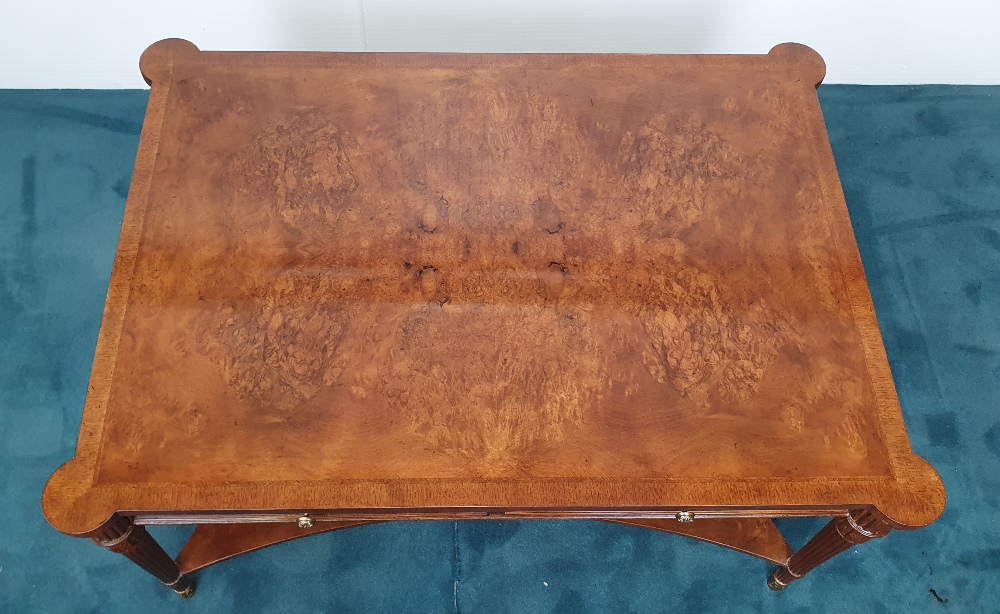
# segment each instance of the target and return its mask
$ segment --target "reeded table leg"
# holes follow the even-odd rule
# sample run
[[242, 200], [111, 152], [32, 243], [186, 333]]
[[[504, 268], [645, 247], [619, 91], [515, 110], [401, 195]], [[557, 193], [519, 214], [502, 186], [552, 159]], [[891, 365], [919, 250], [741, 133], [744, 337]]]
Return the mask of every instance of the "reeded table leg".
[[885, 536], [890, 532], [891, 528], [882, 515], [872, 508], [850, 512], [848, 516], [835, 518], [801, 549], [790, 557], [786, 566], [778, 569], [768, 580], [768, 586], [773, 590], [780, 590], [795, 580], [802, 577], [824, 562], [856, 545], [861, 544], [871, 539]]
[[144, 527], [134, 524], [131, 518], [116, 515], [90, 537], [93, 542], [110, 550], [121, 554], [154, 576], [181, 596], [190, 597], [194, 594], [195, 588], [189, 577], [183, 575], [174, 561], [149, 534]]

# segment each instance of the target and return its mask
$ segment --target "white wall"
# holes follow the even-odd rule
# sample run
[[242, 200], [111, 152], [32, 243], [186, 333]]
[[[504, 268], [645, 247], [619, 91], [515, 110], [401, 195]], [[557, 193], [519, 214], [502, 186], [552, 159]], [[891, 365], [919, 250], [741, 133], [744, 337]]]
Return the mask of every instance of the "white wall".
[[147, 45], [164, 37], [184, 37], [205, 50], [301, 50], [712, 53], [764, 53], [777, 42], [794, 41], [810, 45], [822, 54], [828, 63], [827, 83], [937, 83], [1000, 84], [1000, 0], [401, 0], [88, 0], [0, 0], [0, 88], [144, 88], [137, 66], [138, 56]]

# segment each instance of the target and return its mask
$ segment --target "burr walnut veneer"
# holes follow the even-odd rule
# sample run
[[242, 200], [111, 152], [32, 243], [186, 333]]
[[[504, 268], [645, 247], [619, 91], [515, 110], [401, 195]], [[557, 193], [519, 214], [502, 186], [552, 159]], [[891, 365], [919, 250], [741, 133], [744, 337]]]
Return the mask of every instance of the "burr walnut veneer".
[[[186, 573], [242, 552], [313, 533], [394, 519], [565, 518], [606, 520], [686, 535], [744, 551], [780, 565], [769, 584], [778, 589], [842, 550], [871, 538], [929, 524], [942, 512], [946, 495], [936, 471], [911, 451], [816, 95], [825, 64], [810, 48], [788, 43], [757, 56], [501, 55], [200, 52], [192, 43], [167, 39], [148, 48], [139, 63], [151, 90], [75, 456], [52, 475], [43, 495], [44, 514], [56, 528], [124, 554], [183, 595], [194, 590]], [[793, 555], [770, 518], [829, 515], [831, 524]], [[143, 524], [199, 524], [176, 562], [154, 543]]]

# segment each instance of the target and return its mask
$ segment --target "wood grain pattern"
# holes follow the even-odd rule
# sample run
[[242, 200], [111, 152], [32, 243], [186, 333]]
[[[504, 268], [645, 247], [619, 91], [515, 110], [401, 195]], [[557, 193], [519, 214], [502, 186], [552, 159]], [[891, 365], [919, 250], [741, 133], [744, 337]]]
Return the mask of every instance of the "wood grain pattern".
[[676, 534], [708, 542], [736, 550], [785, 567], [793, 552], [771, 519], [752, 518], [724, 519], [704, 518], [690, 523], [681, 523], [673, 519], [641, 519], [615, 520], [611, 522]]
[[168, 40], [148, 48], [139, 64], [152, 87], [75, 457], [52, 476], [42, 497], [46, 518], [62, 532], [85, 536], [117, 512], [160, 523], [323, 515], [329, 519], [462, 516], [484, 510], [535, 517], [667, 517], [684, 510], [735, 516], [838, 514], [873, 506], [897, 529], [924, 526], [941, 514], [945, 498], [939, 476], [909, 445], [815, 92], [825, 70], [821, 58], [806, 47], [787, 43], [761, 56], [642, 56], [236, 53], [202, 52], [186, 41]]
[[[401, 66], [381, 70], [331, 69], [312, 85], [296, 85], [297, 68], [236, 72], [224, 64], [175, 81], [158, 158], [175, 182], [151, 197], [130, 304], [97, 482], [176, 482], [197, 462], [201, 479], [362, 479], [536, 476], [601, 478], [686, 476], [796, 476], [890, 474], [873, 417], [862, 410], [874, 397], [861, 369], [862, 350], [842, 282], [831, 273], [834, 250], [819, 209], [815, 175], [783, 180], [782, 168], [808, 168], [809, 151], [782, 75], [763, 73], [757, 84], [724, 88], [710, 70], [680, 86], [649, 70], [598, 94], [586, 83], [614, 81], [618, 67], [492, 67], [489, 71]], [[271, 427], [285, 433], [239, 452], [247, 463], [234, 466], [235, 447]], [[777, 444], [809, 461], [792, 467], [765, 452]], [[354, 79], [331, 105], [328, 83]], [[222, 84], [241, 93], [240, 103], [230, 103]], [[755, 425], [757, 439], [742, 438]]]
[[211, 524], [198, 526], [185, 544], [178, 556], [176, 562], [182, 573], [188, 574], [231, 558], [269, 546], [322, 533], [360, 526], [373, 523], [360, 521], [318, 523], [311, 527], [304, 528], [288, 523]]
[[[210, 524], [198, 526], [177, 557], [177, 565], [185, 575], [245, 553], [297, 539], [372, 523], [365, 521], [343, 521], [339, 522], [321, 522], [307, 528], [301, 528], [290, 523], [267, 522], [238, 524]], [[709, 518], [686, 524], [671, 519], [637, 519], [608, 521], [617, 523], [689, 537], [730, 548], [783, 566], [787, 564], [792, 551], [771, 520], [754, 518], [738, 519], [716, 519]]]

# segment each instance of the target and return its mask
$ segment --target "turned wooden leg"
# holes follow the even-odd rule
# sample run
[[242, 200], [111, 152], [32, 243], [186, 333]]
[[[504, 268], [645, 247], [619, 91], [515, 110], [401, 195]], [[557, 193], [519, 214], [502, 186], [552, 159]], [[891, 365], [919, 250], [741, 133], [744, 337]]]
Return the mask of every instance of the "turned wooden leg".
[[195, 586], [188, 576], [183, 575], [174, 561], [149, 534], [143, 526], [135, 525], [130, 517], [116, 515], [89, 537], [93, 542], [114, 552], [121, 554], [167, 585], [182, 597], [190, 597], [194, 594]]
[[871, 539], [886, 536], [892, 528], [882, 515], [872, 507], [867, 509], [851, 511], [848, 516], [835, 518], [801, 549], [790, 557], [786, 565], [775, 572], [768, 580], [768, 586], [773, 590], [780, 590], [795, 580], [803, 576], [824, 562], [856, 545], [861, 544]]

